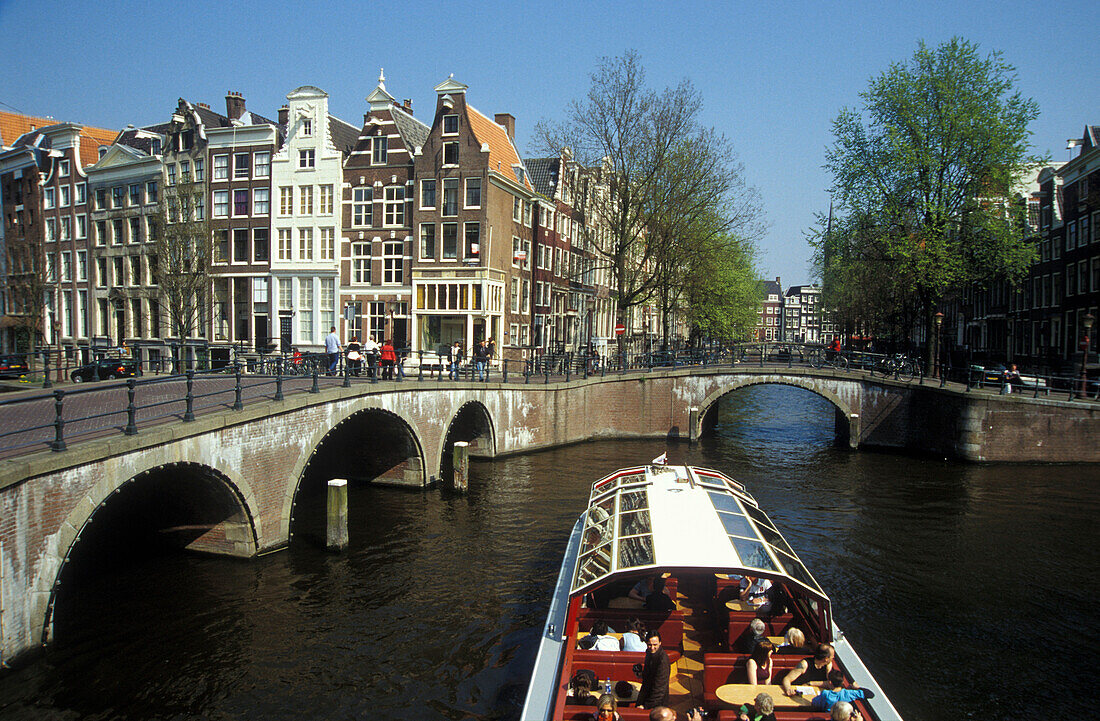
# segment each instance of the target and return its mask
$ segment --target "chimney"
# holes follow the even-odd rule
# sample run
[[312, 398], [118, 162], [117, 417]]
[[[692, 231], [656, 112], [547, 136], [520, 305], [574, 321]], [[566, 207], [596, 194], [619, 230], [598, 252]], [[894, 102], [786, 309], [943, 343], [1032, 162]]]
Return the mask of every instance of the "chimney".
[[278, 123], [284, 127], [288, 125], [289, 115], [289, 106], [285, 104], [279, 108], [278, 113]]
[[209, 104], [203, 102], [199, 102], [201, 103], [198, 103], [198, 106], [203, 109], [209, 110], [210, 108]]
[[413, 114], [412, 101], [411, 99], [403, 99], [401, 108], [406, 112], [411, 115]]
[[226, 101], [227, 117], [231, 120], [237, 120], [245, 113], [245, 100], [240, 92], [230, 91], [225, 96]]
[[494, 117], [495, 122], [505, 128], [510, 139], [514, 140], [515, 132], [515, 119], [511, 114], [505, 113], [497, 113]]
[[781, 286], [781, 277], [777, 276], [776, 279], [776, 284]]

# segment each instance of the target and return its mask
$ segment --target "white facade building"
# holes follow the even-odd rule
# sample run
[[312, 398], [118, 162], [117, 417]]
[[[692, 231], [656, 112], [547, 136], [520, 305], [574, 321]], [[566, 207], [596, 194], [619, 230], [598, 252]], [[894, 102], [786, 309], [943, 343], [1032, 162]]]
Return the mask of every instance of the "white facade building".
[[320, 351], [330, 327], [337, 325], [339, 291], [338, 282], [339, 269], [338, 242], [341, 231], [341, 192], [343, 152], [334, 139], [334, 132], [341, 136], [358, 133], [356, 129], [328, 114], [328, 94], [316, 87], [302, 86], [287, 94], [286, 141], [272, 159], [272, 213], [271, 292], [278, 319], [276, 331], [282, 350], [288, 351], [291, 344], [302, 350]]

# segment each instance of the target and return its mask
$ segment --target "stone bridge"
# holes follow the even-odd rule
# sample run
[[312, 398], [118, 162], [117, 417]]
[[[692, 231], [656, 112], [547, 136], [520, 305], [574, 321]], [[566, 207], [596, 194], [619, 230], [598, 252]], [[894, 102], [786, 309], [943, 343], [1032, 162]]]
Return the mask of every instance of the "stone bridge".
[[[420, 488], [448, 474], [448, 451], [457, 439], [472, 442], [472, 456], [487, 458], [601, 438], [693, 439], [711, 427], [721, 397], [740, 388], [758, 384], [787, 384], [819, 394], [834, 405], [838, 439], [850, 447], [869, 446], [908, 450], [976, 461], [1100, 461], [1100, 420], [1093, 404], [977, 393], [812, 369], [724, 367], [657, 370], [542, 384], [439, 382], [364, 384], [254, 403], [238, 411], [227, 410], [202, 415], [190, 423], [173, 422], [143, 429], [140, 434], [85, 441], [59, 453], [39, 452], [0, 461], [0, 662], [51, 640], [54, 604], [66, 574], [80, 565], [83, 538], [132, 527], [180, 548], [243, 557], [282, 547], [325, 514], [316, 501], [327, 480], [334, 477]], [[120, 508], [144, 508], [139, 517], [127, 516]], [[623, 458], [624, 465], [649, 459]]]

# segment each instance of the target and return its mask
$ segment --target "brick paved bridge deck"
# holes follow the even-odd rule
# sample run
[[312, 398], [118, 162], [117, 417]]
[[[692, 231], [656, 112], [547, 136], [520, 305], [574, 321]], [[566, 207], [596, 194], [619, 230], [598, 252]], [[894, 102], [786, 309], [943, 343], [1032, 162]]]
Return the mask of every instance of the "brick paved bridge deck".
[[[280, 401], [270, 378], [246, 377], [240, 381], [241, 408], [235, 410], [237, 380], [229, 376], [194, 379], [194, 421], [184, 422], [183, 379], [173, 378], [128, 389], [125, 384], [106, 385], [63, 397], [65, 450], [53, 451], [55, 399], [51, 396], [0, 405], [0, 454], [0, 606], [3, 610], [2, 660], [49, 640], [52, 630], [52, 607], [64, 568], [98, 513], [119, 499], [140, 494], [157, 498], [159, 523], [172, 530], [180, 545], [198, 551], [246, 557], [287, 544], [296, 512], [306, 515], [302, 491], [336, 477], [421, 488], [446, 473], [448, 450], [457, 439], [471, 442], [474, 456], [492, 457], [598, 438], [663, 437], [687, 441], [711, 426], [720, 397], [745, 386], [780, 383], [808, 389], [833, 403], [838, 437], [854, 448], [862, 445], [910, 450], [978, 461], [1100, 461], [1098, 404], [980, 392], [807, 368], [736, 366], [662, 369], [586, 378], [510, 378], [510, 382], [416, 381], [343, 384], [340, 378], [319, 379], [317, 394], [309, 377], [286, 380]], [[135, 396], [133, 419], [126, 413], [131, 389]]]

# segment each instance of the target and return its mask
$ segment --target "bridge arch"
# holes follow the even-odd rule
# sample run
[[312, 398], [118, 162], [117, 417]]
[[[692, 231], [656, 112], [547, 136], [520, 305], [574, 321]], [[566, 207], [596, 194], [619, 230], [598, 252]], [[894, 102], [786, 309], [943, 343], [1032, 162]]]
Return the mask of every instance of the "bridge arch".
[[699, 405], [698, 427], [693, 429], [697, 437], [714, 425], [719, 400], [730, 393], [746, 387], [758, 385], [784, 385], [796, 387], [809, 391], [829, 401], [836, 409], [836, 426], [838, 433], [844, 435], [853, 448], [858, 442], [859, 433], [858, 426], [858, 405], [854, 406], [829, 386], [825, 379], [809, 376], [765, 376], [742, 376], [732, 378], [707, 394]]
[[[425, 485], [425, 452], [414, 422], [400, 412], [373, 405], [368, 407], [350, 406], [332, 425], [324, 424], [315, 430], [295, 466], [288, 475], [284, 493], [282, 517], [288, 525], [294, 518], [304, 484], [316, 484], [334, 477], [419, 488]], [[345, 450], [341, 453], [333, 452], [339, 447]]]
[[53, 577], [39, 579], [50, 586], [41, 626], [43, 643], [48, 643], [53, 635], [58, 601], [86, 568], [106, 558], [112, 548], [133, 554], [135, 550], [146, 552], [167, 547], [209, 554], [248, 557], [256, 555], [261, 537], [261, 523], [252, 489], [235, 472], [226, 473], [201, 462], [174, 461], [151, 466], [117, 483], [106, 474], [69, 513], [56, 534], [52, 550], [43, 561], [41, 574]]
[[477, 400], [469, 400], [461, 405], [452, 415], [441, 444], [438, 467], [441, 479], [448, 479], [452, 461], [451, 451], [455, 442], [464, 441], [470, 444], [470, 456], [478, 458], [492, 458], [496, 456], [496, 434], [492, 417], [485, 405]]

